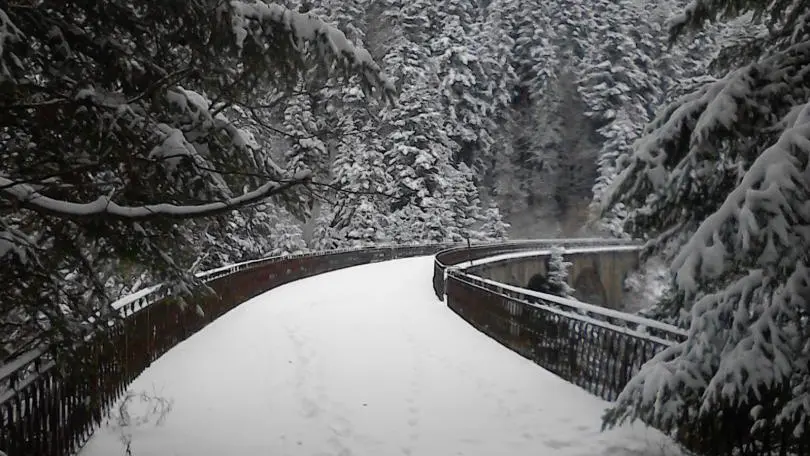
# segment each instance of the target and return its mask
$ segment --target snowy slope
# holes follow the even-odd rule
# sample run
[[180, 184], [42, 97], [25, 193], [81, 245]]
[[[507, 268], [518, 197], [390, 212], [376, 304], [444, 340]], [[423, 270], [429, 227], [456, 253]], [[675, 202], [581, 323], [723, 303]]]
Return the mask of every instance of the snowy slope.
[[606, 403], [563, 381], [474, 330], [436, 300], [431, 291], [432, 257], [389, 262], [337, 271], [283, 286], [245, 303], [163, 356], [132, 384], [131, 391], [172, 400], [171, 408], [160, 424], [146, 406], [161, 404], [133, 399], [128, 407], [131, 423], [146, 417], [146, 423], [117, 427], [117, 410], [79, 455], [106, 456], [125, 454], [123, 440], [130, 439], [132, 456], [385, 455], [514, 455], [594, 456], [679, 455], [659, 432], [637, 426], [599, 433], [600, 417]]

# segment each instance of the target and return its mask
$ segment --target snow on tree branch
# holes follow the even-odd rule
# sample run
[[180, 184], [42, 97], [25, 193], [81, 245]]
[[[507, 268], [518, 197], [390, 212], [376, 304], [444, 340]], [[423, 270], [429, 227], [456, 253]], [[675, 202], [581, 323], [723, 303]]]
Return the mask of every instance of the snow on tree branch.
[[[696, 276], [701, 275], [710, 279], [722, 275], [727, 257], [732, 251], [738, 255], [747, 253], [754, 247], [759, 247], [758, 260], [760, 265], [779, 268], [780, 257], [779, 252], [785, 248], [810, 247], [810, 140], [810, 103], [801, 109], [792, 126], [784, 131], [776, 144], [764, 151], [753, 163], [740, 184], [730, 194], [720, 208], [706, 219], [674, 260], [673, 269], [677, 269], [677, 283], [686, 293], [693, 294], [698, 290]], [[729, 229], [723, 225], [736, 226], [734, 236], [724, 240], [720, 234]], [[792, 225], [800, 221], [798, 228]]]
[[[712, 201], [705, 196], [736, 184], [747, 161], [765, 147], [781, 129], [780, 122], [795, 105], [795, 100], [807, 99], [810, 92], [802, 82], [803, 69], [810, 60], [810, 43], [795, 45], [760, 61], [731, 72], [720, 80], [707, 82], [695, 91], [678, 99], [662, 110], [646, 128], [643, 136], [635, 143], [633, 151], [616, 159], [621, 172], [606, 190], [601, 201], [603, 213], [619, 202], [630, 208], [654, 207], [657, 219], [650, 221], [651, 211], [636, 211], [635, 215], [644, 224], [654, 224], [657, 230], [665, 230], [672, 225], [694, 217], [676, 209], [687, 205], [704, 206]], [[711, 207], [706, 209], [710, 213], [718, 208]]]
[[[649, 362], [625, 388], [606, 418], [608, 424], [639, 417], [662, 429], [689, 428], [691, 420], [723, 410], [732, 410], [753, 417], [752, 431], [766, 423], [758, 417], [765, 406], [771, 418], [804, 433], [810, 395], [808, 306], [810, 302], [810, 107], [810, 90], [803, 78], [810, 58], [810, 43], [795, 45], [707, 84], [669, 106], [647, 129], [646, 136], [637, 142], [630, 164], [613, 185], [611, 200], [629, 203], [634, 214], [632, 221], [652, 235], [676, 231], [689, 236], [672, 260], [676, 298], [688, 316], [689, 336], [685, 342]], [[789, 401], [772, 404], [762, 398], [782, 387], [793, 393]], [[688, 220], [695, 226], [684, 228]]]
[[17, 200], [21, 206], [39, 213], [69, 218], [81, 218], [102, 216], [133, 221], [161, 218], [186, 219], [211, 216], [228, 212], [259, 201], [295, 186], [309, 181], [309, 174], [301, 173], [290, 180], [282, 183], [269, 182], [254, 190], [223, 201], [197, 205], [154, 204], [134, 207], [118, 205], [105, 195], [89, 203], [76, 203], [50, 198], [39, 193], [31, 186], [27, 184], [17, 183], [0, 175], [0, 185], [6, 198]]
[[4, 10], [0, 8], [0, 82], [12, 75], [8, 66], [9, 60], [12, 65], [17, 66], [19, 62], [14, 54], [8, 50], [11, 44], [23, 41], [23, 34], [12, 22]]
[[[314, 43], [322, 56], [341, 61], [345, 66], [362, 75], [367, 88], [377, 88], [390, 100], [395, 90], [393, 84], [383, 73], [380, 67], [372, 58], [368, 51], [351, 43], [343, 32], [327, 24], [314, 15], [295, 12], [277, 4], [260, 1], [253, 2], [238, 0], [230, 1], [231, 26], [237, 45], [242, 50], [248, 37], [258, 40], [274, 37], [279, 27], [292, 34], [292, 43], [296, 49], [303, 51], [308, 43]], [[259, 27], [259, 33], [255, 25]]]

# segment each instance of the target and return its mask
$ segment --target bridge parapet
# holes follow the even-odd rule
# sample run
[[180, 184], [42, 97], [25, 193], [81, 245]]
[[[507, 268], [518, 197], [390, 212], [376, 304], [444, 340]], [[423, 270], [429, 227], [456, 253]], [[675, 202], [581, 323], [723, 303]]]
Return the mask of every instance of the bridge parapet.
[[533, 293], [451, 269], [447, 277], [447, 306], [474, 327], [510, 349], [566, 380], [579, 386], [593, 394], [611, 401], [615, 399], [632, 377], [649, 360], [666, 349], [674, 346], [686, 338], [686, 332], [676, 327], [607, 309], [540, 293]]
[[61, 362], [62, 351], [48, 346], [24, 353], [0, 365], [0, 454], [32, 456], [66, 456], [74, 453], [84, 444], [101, 421], [104, 414], [124, 392], [127, 386], [157, 358], [225, 313], [249, 299], [273, 288], [296, 280], [347, 267], [400, 258], [428, 255], [450, 246], [446, 244], [410, 245], [340, 250], [266, 258], [227, 266], [198, 275], [215, 293], [202, 296], [189, 306], [180, 306], [168, 287], [157, 285], [131, 295], [113, 304], [120, 317], [110, 321], [110, 330], [103, 337], [92, 336], [73, 350], [84, 362], [74, 364]]
[[[522, 287], [533, 274], [544, 274], [551, 247], [563, 247], [566, 251], [565, 256], [574, 263], [573, 279], [586, 276], [584, 272], [596, 264], [602, 274], [616, 280], [637, 264], [639, 246], [626, 241], [593, 239], [545, 240], [501, 246], [481, 246], [471, 249], [456, 247], [437, 253], [434, 268], [434, 287], [438, 298], [444, 298], [451, 309], [473, 326], [509, 348], [569, 381], [607, 400], [613, 400], [642, 365], [664, 350], [686, 339], [687, 333], [683, 329], [612, 309], [534, 291]], [[510, 263], [522, 266], [520, 271], [509, 270]], [[608, 259], [598, 265], [600, 256]]]
[[604, 238], [579, 238], [577, 239], [551, 239], [529, 240], [518, 240], [501, 243], [481, 244], [469, 246], [454, 246], [437, 253], [434, 263], [433, 287], [435, 293], [439, 299], [443, 299], [445, 290], [444, 283], [446, 269], [453, 266], [461, 266], [469, 261], [473, 266], [478, 261], [503, 256], [520, 255], [528, 252], [551, 249], [553, 247], [562, 247], [568, 249], [584, 247], [600, 247], [625, 246], [634, 244], [624, 240]]
[[[574, 297], [584, 302], [620, 310], [624, 310], [624, 282], [627, 274], [638, 268], [640, 245], [624, 243], [610, 246], [563, 246], [562, 253], [565, 260], [572, 263], [567, 282], [575, 289]], [[547, 276], [551, 254], [550, 248], [489, 257], [456, 266], [471, 274], [506, 284], [538, 291], [533, 285], [539, 278], [543, 279]]]

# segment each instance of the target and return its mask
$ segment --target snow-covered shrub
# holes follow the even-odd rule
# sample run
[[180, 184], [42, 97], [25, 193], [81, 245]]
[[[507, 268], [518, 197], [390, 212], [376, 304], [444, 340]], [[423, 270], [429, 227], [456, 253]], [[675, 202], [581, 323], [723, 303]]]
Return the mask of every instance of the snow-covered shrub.
[[575, 292], [574, 288], [569, 285], [569, 268], [574, 264], [564, 259], [564, 250], [559, 248], [553, 248], [549, 257], [547, 279], [550, 291], [557, 295], [568, 298]]

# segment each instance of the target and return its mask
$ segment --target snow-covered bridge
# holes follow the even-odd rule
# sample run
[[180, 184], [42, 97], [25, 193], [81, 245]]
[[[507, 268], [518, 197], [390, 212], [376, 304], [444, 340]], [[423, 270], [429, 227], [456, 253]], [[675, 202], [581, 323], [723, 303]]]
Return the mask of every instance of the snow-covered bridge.
[[[499, 301], [486, 311], [499, 318], [521, 318], [509, 288], [500, 288], [459, 271], [445, 271], [455, 257], [476, 258], [541, 247], [550, 243], [534, 241], [456, 251], [440, 256], [447, 264], [425, 255], [439, 249], [434, 246], [375, 249], [324, 255], [306, 255], [234, 265], [207, 273], [207, 281], [223, 298], [201, 301], [199, 311], [169, 304], [155, 287], [118, 304], [128, 317], [115, 334], [119, 343], [88, 347], [88, 354], [98, 360], [99, 368], [90, 384], [69, 374], [58, 374], [43, 351], [0, 368], [1, 451], [29, 456], [68, 454], [89, 439], [79, 454], [89, 456], [117, 454], [150, 455], [288, 454], [325, 455], [376, 454], [489, 454], [624, 455], [659, 453], [666, 447], [675, 455], [674, 445], [657, 431], [638, 426], [599, 433], [601, 414], [607, 403], [521, 357], [475, 329], [473, 325], [514, 350], [579, 384], [571, 363], [555, 364], [538, 354], [538, 334], [531, 328], [492, 326], [480, 305], [490, 306], [489, 295]], [[553, 309], [555, 321], [569, 320], [586, 334], [616, 330], [648, 348], [666, 341], [615, 326], [617, 312], [577, 304], [577, 316]], [[436, 293], [442, 296], [447, 279], [449, 306], [473, 326], [436, 301]], [[343, 267], [407, 256], [412, 258], [334, 271]], [[485, 293], [470, 302], [468, 284]], [[604, 369], [589, 382], [599, 386]], [[525, 305], [546, 312], [536, 302]]]
[[[669, 443], [658, 432], [638, 426], [600, 433], [600, 419], [605, 403], [517, 355], [473, 329], [444, 306], [438, 304], [430, 287], [432, 257], [421, 257], [341, 270], [288, 284], [242, 304], [156, 361], [128, 388], [135, 394], [128, 407], [130, 425], [121, 426], [118, 408], [85, 447], [80, 456], [122, 455], [125, 441], [135, 456], [289, 455], [538, 455], [575, 456], [659, 454]], [[163, 404], [158, 399], [172, 402], [162, 422], [157, 421]]]

